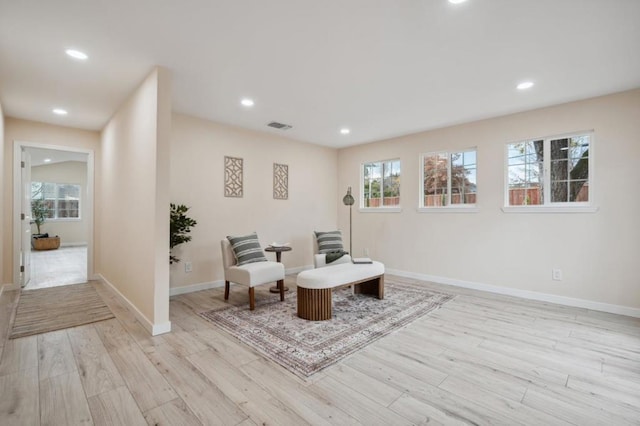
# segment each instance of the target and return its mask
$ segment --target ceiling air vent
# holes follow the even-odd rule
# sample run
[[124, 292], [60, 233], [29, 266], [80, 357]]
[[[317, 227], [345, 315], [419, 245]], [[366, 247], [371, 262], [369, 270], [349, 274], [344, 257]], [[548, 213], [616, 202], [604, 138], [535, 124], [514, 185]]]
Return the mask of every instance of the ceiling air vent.
[[290, 125], [285, 124], [273, 121], [273, 122], [268, 123], [267, 126], [281, 130], [287, 130], [292, 128], [292, 126]]

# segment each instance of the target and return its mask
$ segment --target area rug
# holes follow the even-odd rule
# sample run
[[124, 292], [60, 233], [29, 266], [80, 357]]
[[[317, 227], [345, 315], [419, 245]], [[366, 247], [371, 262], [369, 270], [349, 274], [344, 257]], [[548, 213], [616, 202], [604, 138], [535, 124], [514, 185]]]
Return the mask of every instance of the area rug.
[[240, 340], [301, 377], [308, 377], [386, 335], [406, 325], [441, 306], [455, 296], [428, 290], [424, 285], [394, 282], [388, 278], [385, 282], [385, 298], [381, 300], [369, 295], [353, 295], [350, 287], [333, 292], [333, 319], [326, 321], [308, 321], [298, 317], [296, 292], [292, 291], [286, 294], [285, 302], [280, 302], [278, 298], [258, 298], [254, 312], [249, 310], [248, 303], [240, 306], [230, 306], [201, 313], [202, 317], [225, 330]]
[[21, 292], [10, 337], [12, 339], [58, 330], [113, 318], [114, 316], [94, 288], [89, 284], [75, 284], [70, 285], [32, 290], [25, 290]]

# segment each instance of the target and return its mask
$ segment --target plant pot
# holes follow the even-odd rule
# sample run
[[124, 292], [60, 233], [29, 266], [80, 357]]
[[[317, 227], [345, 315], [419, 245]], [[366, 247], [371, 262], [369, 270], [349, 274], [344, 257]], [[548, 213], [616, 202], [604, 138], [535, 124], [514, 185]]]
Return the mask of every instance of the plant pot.
[[32, 238], [32, 248], [35, 250], [52, 250], [60, 248], [60, 238], [57, 236], [53, 237], [48, 237]]

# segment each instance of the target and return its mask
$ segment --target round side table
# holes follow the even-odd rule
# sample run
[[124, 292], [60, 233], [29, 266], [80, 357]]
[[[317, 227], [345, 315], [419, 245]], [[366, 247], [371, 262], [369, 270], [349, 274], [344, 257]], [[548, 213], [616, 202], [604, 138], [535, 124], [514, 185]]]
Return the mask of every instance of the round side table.
[[[276, 253], [276, 261], [281, 263], [281, 256], [282, 252], [292, 251], [292, 248], [288, 246], [280, 246], [276, 247], [270, 246], [264, 249], [267, 252], [272, 252]], [[273, 286], [268, 290], [272, 293], [279, 293], [280, 291], [279, 287], [277, 286]], [[285, 286], [284, 291], [288, 291], [289, 289], [290, 288], [286, 287]]]

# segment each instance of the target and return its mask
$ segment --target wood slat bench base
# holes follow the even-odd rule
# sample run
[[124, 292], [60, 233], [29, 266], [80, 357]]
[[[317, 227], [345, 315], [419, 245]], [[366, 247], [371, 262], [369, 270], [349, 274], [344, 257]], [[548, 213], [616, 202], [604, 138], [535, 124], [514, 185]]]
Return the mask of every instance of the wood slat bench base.
[[354, 294], [369, 294], [374, 295], [379, 299], [384, 299], [384, 275], [379, 276], [334, 287], [315, 289], [310, 289], [301, 287], [297, 287], [297, 305], [298, 317], [313, 321], [328, 320], [332, 318], [332, 290], [354, 285]]

